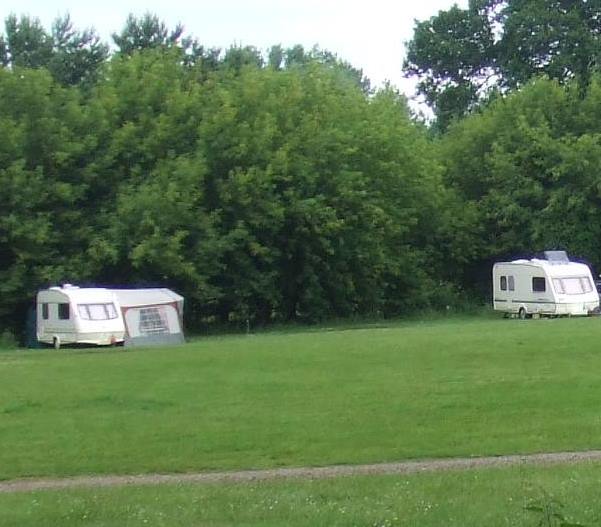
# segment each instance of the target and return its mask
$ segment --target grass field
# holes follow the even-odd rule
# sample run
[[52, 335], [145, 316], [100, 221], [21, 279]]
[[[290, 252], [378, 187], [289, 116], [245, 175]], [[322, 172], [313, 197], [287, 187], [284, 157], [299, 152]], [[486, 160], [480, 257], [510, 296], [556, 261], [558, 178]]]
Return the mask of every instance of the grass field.
[[569, 467], [534, 468], [530, 467], [477, 470], [462, 472], [416, 474], [409, 476], [375, 476], [316, 481], [286, 481], [252, 484], [164, 486], [39, 492], [24, 494], [0, 495], [0, 524], [4, 527], [73, 527], [78, 526], [131, 527], [216, 526], [342, 526], [353, 525], [386, 527], [403, 526], [437, 527], [442, 526], [468, 527], [521, 526], [560, 526], [559, 519], [545, 523], [545, 513], [527, 510], [532, 506], [557, 514], [571, 525], [595, 526], [601, 522], [601, 506], [598, 499], [601, 482], [601, 464], [582, 464]]
[[108, 473], [181, 472], [206, 470], [374, 462], [428, 457], [484, 455], [601, 448], [601, 318], [528, 321], [474, 319], [399, 324], [388, 327], [243, 336], [201, 339], [181, 347], [130, 351], [113, 350], [7, 351], [0, 354], [0, 478]]

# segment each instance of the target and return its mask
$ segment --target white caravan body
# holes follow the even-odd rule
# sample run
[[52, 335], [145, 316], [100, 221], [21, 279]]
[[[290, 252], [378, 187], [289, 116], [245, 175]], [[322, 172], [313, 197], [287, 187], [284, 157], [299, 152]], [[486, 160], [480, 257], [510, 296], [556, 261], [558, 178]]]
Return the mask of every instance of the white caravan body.
[[69, 285], [61, 287], [52, 287], [48, 289], [39, 291], [37, 295], [37, 310], [36, 325], [37, 339], [41, 342], [53, 345], [57, 348], [64, 344], [77, 344], [108, 345], [123, 342], [125, 331], [123, 316], [113, 291], [103, 288], [81, 288]]
[[587, 265], [566, 260], [556, 261], [538, 259], [524, 260], [496, 263], [493, 267], [493, 306], [495, 310], [518, 315], [522, 318], [535, 314], [540, 315], [587, 315], [599, 309], [599, 299], [590, 270]]

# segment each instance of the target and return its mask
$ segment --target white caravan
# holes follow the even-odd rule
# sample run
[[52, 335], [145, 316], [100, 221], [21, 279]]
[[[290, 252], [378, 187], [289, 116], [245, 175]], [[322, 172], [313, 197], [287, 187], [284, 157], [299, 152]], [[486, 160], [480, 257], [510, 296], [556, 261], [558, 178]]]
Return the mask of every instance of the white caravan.
[[125, 331], [123, 317], [115, 298], [115, 294], [110, 290], [102, 288], [81, 288], [67, 284], [62, 287], [52, 287], [46, 290], [39, 291], [37, 295], [37, 314], [36, 331], [38, 341], [52, 345], [57, 349], [63, 344], [72, 344], [77, 343], [99, 345], [109, 345], [123, 342]]
[[493, 267], [493, 304], [494, 310], [517, 315], [523, 319], [534, 314], [554, 316], [561, 315], [587, 315], [599, 310], [599, 296], [595, 288], [590, 269], [587, 265], [570, 261], [564, 251], [546, 251], [544, 259], [519, 260], [496, 263]]
[[36, 331], [38, 341], [53, 345], [57, 349], [63, 344], [78, 344], [109, 345], [123, 343], [127, 346], [141, 346], [184, 343], [183, 316], [184, 299], [176, 293], [166, 288], [133, 289], [81, 288], [67, 284], [62, 287], [53, 287], [38, 292], [37, 301]]

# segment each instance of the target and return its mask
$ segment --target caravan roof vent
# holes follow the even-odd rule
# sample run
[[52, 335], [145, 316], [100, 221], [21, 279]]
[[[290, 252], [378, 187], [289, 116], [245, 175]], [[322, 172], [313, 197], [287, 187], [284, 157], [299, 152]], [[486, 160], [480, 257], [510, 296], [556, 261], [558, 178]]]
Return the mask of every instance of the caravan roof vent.
[[545, 251], [544, 254], [547, 261], [554, 264], [562, 264], [569, 263], [570, 261], [566, 251]]
[[68, 283], [64, 283], [62, 286], [63, 289], [79, 289], [79, 287], [75, 285]]

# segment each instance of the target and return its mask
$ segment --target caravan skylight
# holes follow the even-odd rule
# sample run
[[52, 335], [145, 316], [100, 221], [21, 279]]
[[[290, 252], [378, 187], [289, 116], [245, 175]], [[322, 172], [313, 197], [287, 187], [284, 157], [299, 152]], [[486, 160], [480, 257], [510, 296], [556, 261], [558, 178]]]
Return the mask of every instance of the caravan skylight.
[[566, 251], [544, 251], [545, 259], [551, 263], [562, 264], [571, 262], [570, 261]]

